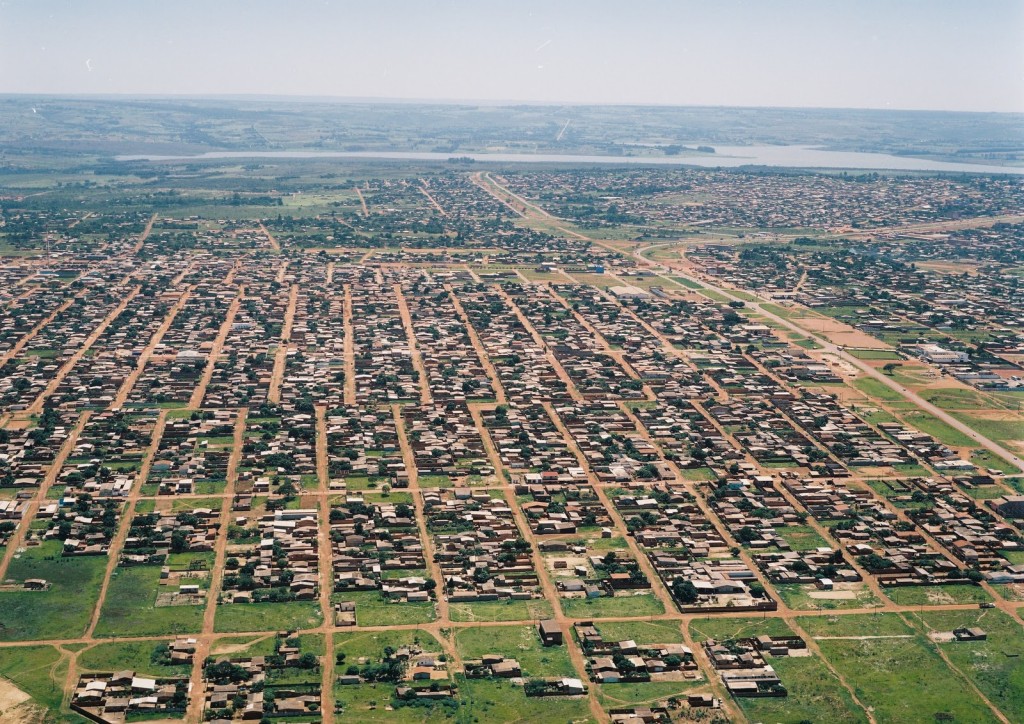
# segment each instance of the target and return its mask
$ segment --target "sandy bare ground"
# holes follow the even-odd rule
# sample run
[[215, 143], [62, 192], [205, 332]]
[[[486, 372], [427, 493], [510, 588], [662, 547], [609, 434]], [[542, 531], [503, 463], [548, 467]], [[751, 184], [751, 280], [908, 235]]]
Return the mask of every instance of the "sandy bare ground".
[[839, 321], [817, 317], [796, 317], [791, 320], [799, 326], [809, 331], [825, 336], [832, 343], [841, 346], [874, 349], [892, 349], [890, 346], [870, 335], [855, 329]]
[[442, 216], [448, 216], [448, 214], [430, 193], [425, 180], [420, 179], [420, 190], [423, 194]]
[[15, 712], [13, 710], [23, 703], [31, 699], [30, 695], [20, 689], [12, 682], [4, 678], [0, 677], [0, 721], [22, 721], [19, 719], [7, 718]]
[[360, 202], [362, 209], [363, 216], [365, 217], [369, 216], [368, 206], [363, 195], [361, 190], [356, 186], [355, 190]]
[[147, 223], [133, 250], [133, 255], [138, 255], [142, 249], [146, 240], [149, 236], [158, 217], [158, 213], [154, 213]]
[[47, 711], [30, 701], [12, 707], [6, 710], [0, 710], [0, 724], [41, 724], [46, 721]]
[[965, 272], [969, 275], [976, 276], [980, 265], [968, 262], [951, 262], [928, 261], [915, 263], [917, 267], [938, 272], [959, 275]]
[[845, 591], [841, 590], [823, 591], [811, 591], [807, 594], [809, 598], [827, 600], [851, 600], [857, 598], [857, 592], [850, 590]]
[[270, 233], [262, 222], [260, 221], [259, 226], [262, 232], [264, 233], [268, 240], [269, 244], [274, 251], [280, 252], [281, 248], [279, 243], [275, 237]]

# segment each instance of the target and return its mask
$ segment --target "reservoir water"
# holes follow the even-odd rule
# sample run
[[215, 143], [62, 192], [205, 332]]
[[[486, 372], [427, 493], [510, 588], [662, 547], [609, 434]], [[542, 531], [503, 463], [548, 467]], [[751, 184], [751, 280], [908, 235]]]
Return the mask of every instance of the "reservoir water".
[[659, 157], [465, 152], [451, 153], [396, 151], [214, 151], [193, 155], [121, 155], [114, 157], [119, 161], [149, 161], [276, 158], [283, 159], [376, 159], [434, 161], [446, 161], [454, 157], [482, 162], [517, 163], [660, 165], [734, 168], [745, 166], [762, 166], [787, 168], [918, 171], [980, 173], [1024, 174], [1024, 167], [1020, 167], [950, 162], [877, 153], [836, 151], [808, 146], [715, 146], [716, 153]]

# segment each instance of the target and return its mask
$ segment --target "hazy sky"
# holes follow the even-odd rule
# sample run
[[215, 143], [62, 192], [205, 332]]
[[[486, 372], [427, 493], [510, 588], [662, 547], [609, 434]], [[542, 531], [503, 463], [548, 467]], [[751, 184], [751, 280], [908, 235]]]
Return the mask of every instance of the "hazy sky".
[[286, 0], [0, 0], [0, 93], [273, 94], [395, 98], [724, 105], [799, 106], [1024, 111], [1024, 0], [720, 0], [710, 1], [444, 0]]

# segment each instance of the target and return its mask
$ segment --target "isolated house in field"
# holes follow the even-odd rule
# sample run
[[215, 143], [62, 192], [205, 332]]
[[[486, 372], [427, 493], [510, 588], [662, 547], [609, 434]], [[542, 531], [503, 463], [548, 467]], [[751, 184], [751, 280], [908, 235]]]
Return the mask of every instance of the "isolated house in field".
[[987, 634], [983, 629], [976, 627], [963, 627], [954, 629], [953, 633], [955, 640], [960, 642], [973, 641], [983, 641], [987, 640]]
[[553, 620], [543, 620], [538, 623], [538, 628], [542, 643], [546, 646], [562, 645], [563, 641], [563, 634], [557, 622]]

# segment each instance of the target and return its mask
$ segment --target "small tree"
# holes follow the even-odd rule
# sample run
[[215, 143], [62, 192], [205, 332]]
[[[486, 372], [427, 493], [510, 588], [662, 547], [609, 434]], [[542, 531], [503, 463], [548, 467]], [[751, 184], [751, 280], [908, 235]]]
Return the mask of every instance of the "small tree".
[[680, 578], [673, 581], [671, 588], [674, 596], [683, 604], [693, 604], [697, 602], [699, 598], [699, 594], [696, 588], [692, 582]]

